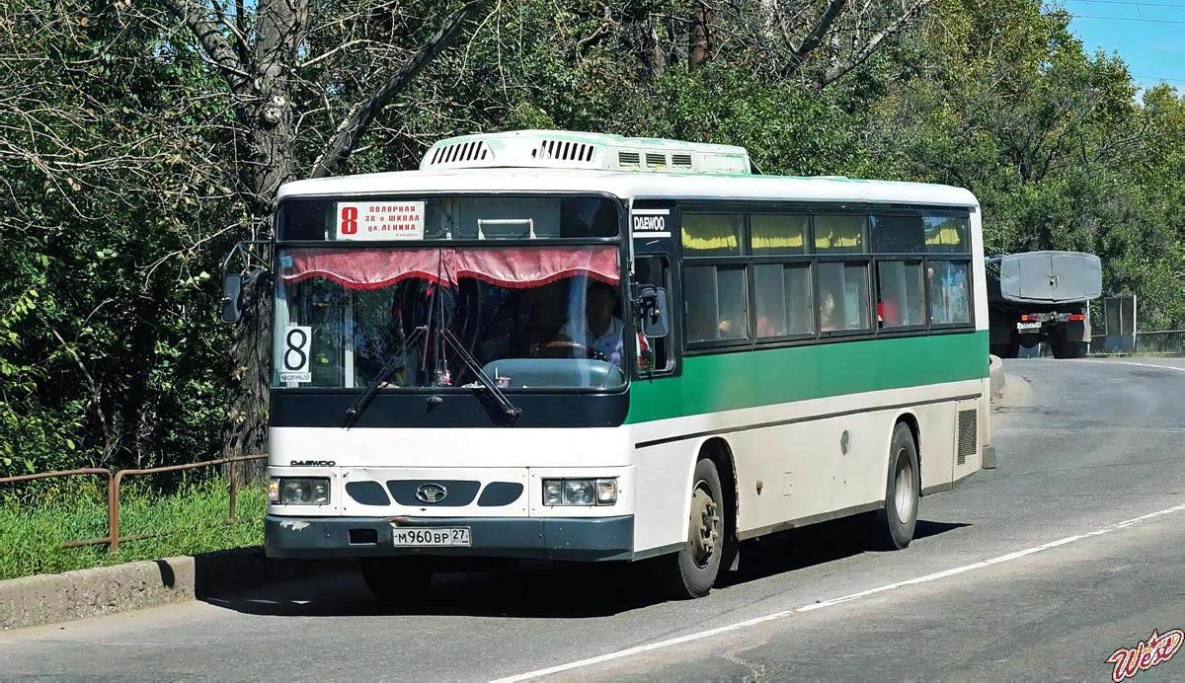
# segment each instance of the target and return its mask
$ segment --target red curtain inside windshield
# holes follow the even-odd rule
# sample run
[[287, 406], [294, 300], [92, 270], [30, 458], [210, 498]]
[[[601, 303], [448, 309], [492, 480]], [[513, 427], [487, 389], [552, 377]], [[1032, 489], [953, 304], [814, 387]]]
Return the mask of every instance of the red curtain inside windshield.
[[506, 288], [523, 288], [541, 286], [567, 277], [586, 276], [614, 285], [619, 283], [617, 252], [614, 247], [567, 247], [475, 249], [412, 249], [404, 250], [366, 249], [354, 250], [300, 249], [285, 251], [282, 257], [284, 282], [295, 283], [314, 277], [325, 278], [351, 289], [365, 290], [386, 287], [408, 278], [416, 278], [448, 286], [466, 278], [477, 279]]

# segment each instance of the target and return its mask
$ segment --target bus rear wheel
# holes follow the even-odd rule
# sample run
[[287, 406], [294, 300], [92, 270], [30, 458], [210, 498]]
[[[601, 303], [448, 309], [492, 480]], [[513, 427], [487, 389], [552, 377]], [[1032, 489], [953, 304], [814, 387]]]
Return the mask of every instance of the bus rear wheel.
[[654, 566], [660, 588], [671, 599], [686, 599], [704, 597], [709, 593], [718, 576], [724, 549], [725, 512], [723, 490], [718, 470], [712, 460], [704, 458], [698, 461], [694, 470], [687, 543], [678, 553], [657, 558]]
[[884, 507], [871, 516], [870, 540], [873, 547], [886, 550], [904, 549], [910, 544], [915, 532], [920, 491], [920, 472], [917, 448], [911, 431], [905, 423], [897, 423], [892, 434]]
[[423, 599], [424, 593], [431, 582], [434, 571], [427, 558], [417, 557], [369, 557], [359, 559], [359, 566], [364, 582], [374, 597], [386, 604], [411, 604]]

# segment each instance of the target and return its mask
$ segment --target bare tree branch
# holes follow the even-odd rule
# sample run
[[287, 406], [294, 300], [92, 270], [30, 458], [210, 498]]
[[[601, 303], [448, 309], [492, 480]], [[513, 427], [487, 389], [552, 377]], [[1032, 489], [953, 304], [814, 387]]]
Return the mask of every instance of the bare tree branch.
[[847, 0], [831, 0], [808, 35], [804, 37], [801, 43], [797, 46], [791, 46], [794, 55], [798, 58], [799, 62], [822, 44], [824, 38], [840, 14], [847, 5]]
[[604, 40], [610, 33], [614, 25], [611, 8], [606, 5], [602, 20], [595, 31], [588, 36], [577, 41], [576, 46], [578, 54], [583, 55], [587, 54], [591, 49]]
[[884, 29], [870, 38], [859, 51], [855, 53], [847, 60], [834, 65], [827, 69], [818, 77], [817, 88], [823, 88], [841, 78], [853, 69], [860, 65], [879, 49], [884, 40], [899, 32], [903, 27], [919, 15], [934, 0], [918, 0], [913, 5], [909, 7], [895, 20]]
[[397, 94], [455, 38], [466, 21], [472, 17], [486, 4], [487, 0], [472, 0], [445, 19], [440, 28], [409, 60], [367, 99], [353, 107], [350, 114], [341, 123], [321, 156], [315, 162], [310, 177], [315, 178], [331, 175], [349, 156], [359, 138], [365, 133], [376, 116], [389, 102]]
[[206, 54], [236, 91], [241, 86], [242, 80], [248, 77], [248, 67], [239, 59], [231, 45], [219, 29], [219, 25], [208, 16], [203, 5], [192, 0], [162, 0], [167, 9], [186, 25], [199, 41]]

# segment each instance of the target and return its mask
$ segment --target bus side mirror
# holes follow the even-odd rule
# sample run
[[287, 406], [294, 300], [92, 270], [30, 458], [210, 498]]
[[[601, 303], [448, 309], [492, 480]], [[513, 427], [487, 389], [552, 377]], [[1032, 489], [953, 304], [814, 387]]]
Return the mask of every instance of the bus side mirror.
[[[231, 324], [238, 322], [242, 316], [241, 307], [242, 291], [244, 284], [251, 286], [263, 275], [268, 272], [269, 254], [266, 250], [270, 242], [259, 240], [238, 241], [222, 261], [223, 282], [221, 305], [223, 322]], [[237, 259], [236, 264], [240, 273], [234, 274], [231, 268], [231, 262]]]
[[240, 308], [242, 285], [242, 277], [237, 274], [224, 274], [223, 279], [222, 310], [222, 321], [230, 324], [237, 323], [241, 318], [241, 312]]
[[639, 292], [640, 310], [643, 335], [650, 339], [665, 338], [669, 333], [669, 312], [666, 291], [662, 288], [647, 285], [642, 287]]

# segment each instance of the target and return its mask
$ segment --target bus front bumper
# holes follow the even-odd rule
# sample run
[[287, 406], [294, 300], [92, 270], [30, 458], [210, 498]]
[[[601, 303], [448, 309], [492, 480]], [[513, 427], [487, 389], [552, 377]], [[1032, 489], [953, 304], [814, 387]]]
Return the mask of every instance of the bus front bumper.
[[[588, 518], [437, 518], [400, 517], [398, 522], [383, 518], [345, 517], [283, 517], [268, 515], [265, 519], [265, 553], [270, 558], [288, 559], [303, 558], [410, 556], [492, 557], [586, 561], [628, 560], [633, 558], [634, 519], [632, 515]], [[468, 547], [441, 547], [411, 548], [394, 546], [393, 529], [396, 525], [400, 528], [469, 528], [472, 546]]]

